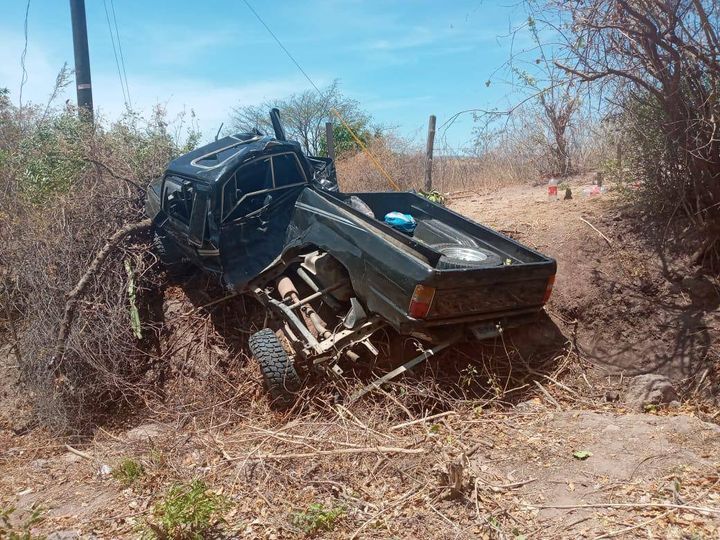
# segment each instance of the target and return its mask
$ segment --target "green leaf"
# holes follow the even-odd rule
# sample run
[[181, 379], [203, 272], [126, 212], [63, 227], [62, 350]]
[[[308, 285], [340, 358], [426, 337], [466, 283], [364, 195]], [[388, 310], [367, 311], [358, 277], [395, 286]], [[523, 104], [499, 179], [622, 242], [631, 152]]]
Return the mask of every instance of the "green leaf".
[[584, 460], [588, 458], [593, 455], [592, 452], [590, 452], [586, 450], [580, 450], [573, 452], [573, 457], [579, 460]]

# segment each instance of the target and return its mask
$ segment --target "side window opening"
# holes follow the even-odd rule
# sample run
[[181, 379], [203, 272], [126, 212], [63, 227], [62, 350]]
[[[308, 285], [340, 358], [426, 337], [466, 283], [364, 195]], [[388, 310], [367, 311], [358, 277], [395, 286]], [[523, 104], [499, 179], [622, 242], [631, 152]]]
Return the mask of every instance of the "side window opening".
[[274, 184], [276, 188], [287, 186], [295, 184], [304, 183], [305, 179], [294, 154], [282, 154], [273, 156]]
[[165, 211], [172, 217], [188, 225], [192, 209], [194, 190], [190, 183], [174, 177], [168, 177], [165, 182], [164, 205]]
[[261, 208], [264, 200], [264, 194], [259, 192], [263, 192], [273, 188], [273, 177], [270, 157], [253, 161], [241, 167], [236, 173], [233, 178], [226, 183], [223, 188], [223, 221], [235, 219], [251, 213]]
[[236, 180], [237, 176], [235, 173], [228, 182], [227, 181], [223, 187], [222, 196], [222, 216], [228, 216], [237, 202], [237, 193]]
[[272, 189], [272, 169], [270, 165], [270, 158], [264, 158], [252, 162], [242, 167], [236, 175], [236, 190], [240, 196], [268, 189]]
[[222, 221], [233, 220], [261, 209], [264, 204], [266, 191], [306, 183], [306, 178], [295, 155], [291, 153], [285, 153], [255, 160], [240, 167], [237, 171], [224, 185], [222, 191]]
[[202, 191], [198, 191], [195, 196], [189, 225], [189, 239], [190, 243], [199, 246], [203, 244], [206, 225], [209, 199], [207, 193]]

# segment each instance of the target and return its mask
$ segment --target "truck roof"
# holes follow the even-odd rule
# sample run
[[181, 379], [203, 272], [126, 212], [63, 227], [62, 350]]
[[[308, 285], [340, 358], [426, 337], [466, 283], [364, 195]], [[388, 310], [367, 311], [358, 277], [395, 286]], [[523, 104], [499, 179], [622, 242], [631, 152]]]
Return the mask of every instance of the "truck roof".
[[173, 174], [197, 179], [208, 183], [222, 180], [228, 171], [234, 171], [241, 162], [265, 153], [275, 153], [284, 149], [300, 152], [300, 145], [293, 141], [281, 141], [272, 137], [266, 136], [256, 131], [248, 133], [239, 133], [219, 139], [181, 156], [170, 162], [167, 168], [166, 174]]

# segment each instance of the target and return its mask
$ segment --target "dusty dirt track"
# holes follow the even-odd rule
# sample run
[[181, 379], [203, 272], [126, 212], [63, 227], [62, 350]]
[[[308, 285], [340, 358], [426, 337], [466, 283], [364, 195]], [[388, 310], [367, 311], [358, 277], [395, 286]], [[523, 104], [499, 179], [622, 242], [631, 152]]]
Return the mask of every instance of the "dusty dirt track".
[[[331, 387], [308, 392], [308, 405], [285, 416], [269, 412], [259, 387], [257, 370], [242, 357], [242, 335], [213, 337], [233, 305], [186, 329], [172, 328], [210, 354], [205, 365], [186, 364], [192, 353], [179, 354], [176, 381], [165, 389], [165, 400], [149, 396], [147, 409], [96, 431], [90, 440], [60, 440], [38, 431], [13, 430], [18, 402], [4, 400], [0, 465], [0, 503], [19, 507], [13, 520], [18, 525], [33, 505], [43, 507], [44, 520], [36, 526], [38, 532], [64, 531], [86, 538], [139, 537], [155, 503], [173, 483], [199, 477], [232, 502], [223, 534], [256, 538], [294, 538], [310, 534], [333, 538], [717, 538], [720, 532], [720, 429], [714, 423], [718, 365], [718, 284], [686, 267], [663, 237], [681, 237], [648, 219], [631, 219], [613, 195], [585, 200], [575, 184], [576, 200], [547, 202], [543, 188], [509, 187], [490, 194], [457, 194], [449, 207], [557, 258], [560, 270], [545, 324], [508, 335], [500, 342], [461, 348], [428, 364], [386, 392], [347, 408], [330, 406]], [[683, 402], [637, 411], [623, 400], [631, 375], [653, 372], [670, 376]], [[313, 503], [339, 512], [330, 531], [304, 531], [301, 519]], [[129, 487], [101, 470], [130, 457], [143, 465], [144, 475]], [[177, 286], [165, 291], [166, 320], [194, 305]], [[208, 400], [203, 389], [221, 383], [232, 389], [224, 400]], [[577, 450], [592, 454], [583, 459], [572, 456]]]

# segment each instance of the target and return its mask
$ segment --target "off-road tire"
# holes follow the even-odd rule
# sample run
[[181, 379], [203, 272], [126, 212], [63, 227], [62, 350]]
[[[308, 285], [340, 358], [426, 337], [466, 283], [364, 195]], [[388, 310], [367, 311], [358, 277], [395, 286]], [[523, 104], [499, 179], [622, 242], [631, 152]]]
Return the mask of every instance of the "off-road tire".
[[[469, 269], [476, 268], [495, 267], [503, 265], [503, 260], [499, 255], [491, 251], [472, 246], [462, 245], [451, 243], [433, 245], [432, 248], [442, 254], [436, 266], [437, 269]], [[454, 255], [454, 251], [464, 251], [471, 253], [473, 252], [484, 257], [484, 260], [468, 260]]]
[[280, 409], [286, 409], [293, 405], [296, 392], [301, 388], [301, 380], [291, 360], [274, 332], [268, 327], [254, 334], [249, 339], [249, 347], [260, 367], [265, 386], [272, 398], [273, 406]]
[[177, 276], [185, 274], [189, 271], [190, 267], [189, 263], [187, 263], [179, 249], [163, 234], [156, 231], [153, 237], [153, 249], [163, 267], [173, 276]]

